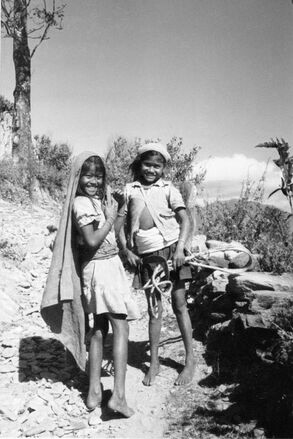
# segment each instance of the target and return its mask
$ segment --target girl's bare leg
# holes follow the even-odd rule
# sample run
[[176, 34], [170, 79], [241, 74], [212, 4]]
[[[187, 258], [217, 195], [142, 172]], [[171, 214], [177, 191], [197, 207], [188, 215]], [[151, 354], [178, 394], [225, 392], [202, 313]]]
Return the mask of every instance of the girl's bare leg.
[[158, 317], [156, 318], [152, 315], [151, 310], [150, 302], [151, 298], [148, 292], [146, 292], [147, 302], [148, 300], [149, 324], [149, 331], [150, 353], [151, 359], [150, 363], [150, 367], [145, 376], [143, 380], [143, 385], [149, 386], [153, 384], [156, 376], [160, 370], [160, 366], [158, 353], [160, 337], [162, 321], [162, 311], [163, 311], [161, 299], [159, 292], [157, 295]]
[[103, 355], [103, 347], [106, 336], [108, 332], [108, 328], [109, 324], [106, 315], [94, 315], [94, 325], [93, 332], [90, 343], [89, 358], [89, 388], [88, 395], [86, 401], [86, 405], [88, 409], [92, 410], [96, 407], [100, 405], [102, 400], [102, 392], [100, 378], [101, 380], [101, 370]]
[[127, 404], [125, 396], [125, 383], [127, 362], [128, 350], [128, 340], [129, 330], [128, 323], [124, 315], [113, 314], [109, 314], [109, 319], [111, 323], [113, 331], [113, 348], [114, 370], [114, 386], [113, 393], [108, 403], [108, 407], [113, 410], [122, 414], [123, 416], [128, 417], [132, 416], [134, 412]]
[[195, 367], [195, 359], [193, 351], [192, 340], [192, 327], [190, 318], [187, 307], [186, 300], [186, 293], [184, 283], [185, 282], [179, 281], [174, 287], [172, 294], [172, 302], [173, 310], [175, 314], [182, 337], [186, 353], [186, 359], [184, 368], [175, 381], [175, 385], [184, 385], [188, 384], [192, 381], [194, 373]]

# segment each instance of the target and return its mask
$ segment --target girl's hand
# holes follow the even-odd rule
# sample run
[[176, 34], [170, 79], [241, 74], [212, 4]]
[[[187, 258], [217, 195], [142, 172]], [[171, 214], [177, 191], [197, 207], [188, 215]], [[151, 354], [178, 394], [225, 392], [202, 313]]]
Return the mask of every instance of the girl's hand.
[[126, 249], [122, 251], [126, 257], [129, 264], [134, 267], [138, 266], [141, 262], [140, 258], [130, 250], [128, 249]]
[[118, 204], [118, 210], [125, 204], [125, 200], [124, 191], [120, 189], [118, 189], [112, 192], [113, 199], [114, 198]]
[[109, 194], [107, 191], [107, 194], [105, 202], [104, 213], [106, 220], [110, 220], [114, 222], [117, 216], [118, 211], [117, 210], [117, 203], [111, 195], [109, 190]]
[[173, 256], [173, 265], [175, 270], [183, 265], [185, 261], [185, 257], [183, 247], [182, 249], [177, 247], [177, 248]]

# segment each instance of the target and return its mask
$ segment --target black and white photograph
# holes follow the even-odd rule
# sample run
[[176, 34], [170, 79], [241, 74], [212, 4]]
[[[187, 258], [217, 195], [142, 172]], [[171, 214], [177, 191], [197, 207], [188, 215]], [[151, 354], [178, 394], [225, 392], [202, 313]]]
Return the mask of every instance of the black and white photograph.
[[293, 0], [1, 0], [0, 87], [0, 438], [169, 439], [293, 439]]

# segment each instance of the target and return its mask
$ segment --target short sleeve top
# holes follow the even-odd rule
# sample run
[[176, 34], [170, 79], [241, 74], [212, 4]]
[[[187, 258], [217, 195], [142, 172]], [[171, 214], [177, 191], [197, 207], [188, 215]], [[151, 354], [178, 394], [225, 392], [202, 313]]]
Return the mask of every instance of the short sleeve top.
[[80, 229], [86, 225], [93, 223], [94, 229], [98, 229], [102, 227], [106, 220], [102, 209], [101, 200], [96, 197], [77, 196], [74, 200], [73, 205], [73, 220], [78, 232], [77, 241], [82, 250], [83, 254], [89, 256], [84, 259], [106, 259], [114, 255], [118, 254], [118, 248], [115, 237], [114, 229], [112, 228], [98, 248], [93, 251], [88, 250], [80, 231]]
[[130, 246], [133, 242], [133, 236], [139, 227], [139, 217], [146, 204], [156, 226], [166, 241], [173, 241], [178, 239], [180, 228], [175, 218], [175, 213], [177, 209], [186, 208], [186, 207], [180, 192], [171, 182], [160, 179], [148, 188], [143, 188], [139, 181], [135, 181], [126, 185], [126, 213], [130, 219]]

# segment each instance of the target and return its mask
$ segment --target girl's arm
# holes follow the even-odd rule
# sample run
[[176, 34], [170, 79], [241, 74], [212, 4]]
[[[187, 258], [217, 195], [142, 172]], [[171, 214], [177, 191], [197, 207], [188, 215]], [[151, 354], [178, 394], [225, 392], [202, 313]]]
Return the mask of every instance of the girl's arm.
[[99, 247], [107, 235], [110, 231], [117, 217], [117, 204], [111, 196], [106, 202], [104, 215], [105, 213], [106, 220], [102, 227], [98, 229], [94, 228], [94, 224], [93, 222], [82, 227], [80, 229], [82, 236], [85, 242], [88, 247], [94, 249]]
[[175, 270], [177, 268], [178, 268], [183, 265], [185, 261], [184, 248], [185, 244], [187, 240], [190, 229], [190, 224], [186, 209], [182, 208], [177, 210], [176, 211], [176, 217], [180, 225], [180, 232], [177, 244], [177, 247], [173, 257], [173, 262]]
[[124, 192], [120, 189], [116, 189], [112, 194], [113, 198], [114, 198], [118, 205], [118, 210], [117, 217], [114, 224], [115, 234], [117, 239], [119, 239], [119, 232], [124, 223], [125, 207], [125, 199]]
[[114, 222], [114, 218], [112, 219], [107, 219], [103, 226], [99, 229], [95, 229], [94, 227], [94, 223], [91, 223], [80, 228], [80, 231], [85, 242], [88, 247], [94, 249], [94, 248], [98, 248], [104, 240], [112, 228]]
[[127, 247], [127, 241], [125, 233], [125, 215], [123, 218], [123, 222], [119, 231], [118, 237], [121, 247], [122, 253], [126, 256], [128, 263], [132, 266], [137, 266], [140, 262], [140, 258]]
[[120, 231], [124, 224], [124, 213], [120, 211], [119, 211], [117, 215], [117, 217], [114, 224], [115, 234], [117, 239], [120, 239]]

